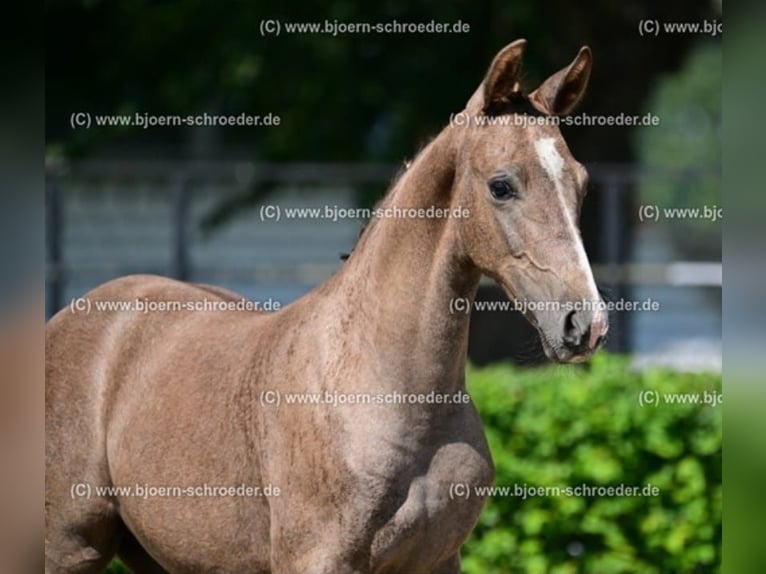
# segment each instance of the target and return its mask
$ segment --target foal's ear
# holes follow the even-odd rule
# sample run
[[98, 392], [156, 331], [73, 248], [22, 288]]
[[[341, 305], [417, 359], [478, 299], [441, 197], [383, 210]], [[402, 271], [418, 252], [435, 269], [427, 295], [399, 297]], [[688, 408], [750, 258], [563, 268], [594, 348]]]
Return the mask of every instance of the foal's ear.
[[526, 39], [519, 39], [501, 49], [493, 60], [482, 84], [483, 88], [483, 96], [482, 109], [486, 111], [495, 105], [507, 102], [510, 95], [518, 90], [518, 79], [522, 64], [523, 54], [527, 44]]
[[534, 105], [546, 113], [558, 116], [568, 115], [579, 103], [586, 90], [590, 76], [592, 65], [592, 55], [589, 47], [583, 46], [571, 64], [550, 77], [536, 90], [529, 95]]

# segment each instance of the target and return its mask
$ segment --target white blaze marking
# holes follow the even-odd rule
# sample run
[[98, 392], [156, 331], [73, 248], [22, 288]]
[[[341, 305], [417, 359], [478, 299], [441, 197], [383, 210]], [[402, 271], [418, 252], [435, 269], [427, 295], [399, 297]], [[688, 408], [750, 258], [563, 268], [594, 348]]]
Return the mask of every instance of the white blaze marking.
[[588, 278], [588, 289], [592, 301], [599, 301], [601, 297], [598, 293], [587, 256], [585, 252], [579, 231], [564, 196], [565, 192], [562, 180], [564, 174], [565, 160], [557, 150], [555, 138], [547, 137], [533, 142], [540, 164], [553, 182], [560, 205], [565, 217], [566, 223], [569, 228], [571, 238], [575, 241], [578, 264], [580, 269]]
[[539, 159], [542, 166], [553, 182], [557, 190], [561, 193], [561, 179], [563, 174], [564, 160], [556, 148], [554, 138], [550, 137], [537, 140], [534, 144]]

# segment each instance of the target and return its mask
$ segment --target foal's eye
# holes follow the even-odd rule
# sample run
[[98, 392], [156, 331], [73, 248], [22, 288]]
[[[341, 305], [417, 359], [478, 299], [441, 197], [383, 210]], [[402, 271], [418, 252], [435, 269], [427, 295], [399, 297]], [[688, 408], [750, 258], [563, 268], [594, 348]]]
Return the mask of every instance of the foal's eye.
[[500, 178], [489, 181], [489, 189], [492, 196], [498, 200], [508, 200], [517, 197], [518, 194], [512, 181], [506, 178]]

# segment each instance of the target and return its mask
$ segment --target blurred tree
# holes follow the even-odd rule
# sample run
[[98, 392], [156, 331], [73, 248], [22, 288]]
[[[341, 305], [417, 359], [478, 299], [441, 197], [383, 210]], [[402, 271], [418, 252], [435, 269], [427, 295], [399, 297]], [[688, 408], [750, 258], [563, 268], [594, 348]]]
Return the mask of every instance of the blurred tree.
[[[601, 114], [639, 113], [656, 77], [677, 68], [695, 37], [683, 34], [641, 37], [637, 30], [641, 18], [686, 22], [715, 16], [715, 7], [694, 0], [609, 2], [598, 0], [574, 3], [563, 0], [548, 1], [448, 0], [414, 3], [403, 0], [384, 0], [370, 5], [344, 0], [285, 3], [275, 0], [253, 2], [153, 1], [52, 0], [46, 4], [47, 95], [46, 134], [49, 145], [71, 158], [84, 155], [183, 158], [249, 157], [275, 161], [397, 161], [413, 155], [421, 143], [444, 125], [451, 112], [459, 111], [481, 79], [495, 51], [515, 38], [526, 37], [530, 42], [525, 65], [525, 86], [530, 89], [571, 60], [580, 44], [591, 44], [595, 55], [595, 72], [582, 111]], [[71, 130], [69, 124], [70, 113], [79, 111], [106, 114], [141, 112], [155, 114], [223, 113], [278, 114], [283, 120], [278, 128], [122, 128]], [[286, 21], [399, 22], [462, 21], [471, 25], [469, 34], [356, 34], [336, 35], [310, 34], [261, 37], [259, 21], [272, 18]], [[568, 128], [565, 136], [582, 161], [630, 161], [630, 128], [609, 127], [600, 129]], [[362, 190], [361, 203], [368, 203], [383, 190]]]
[[[720, 42], [707, 41], [696, 46], [679, 72], [661, 77], [646, 106], [662, 118], [662, 125], [655, 127], [644, 127], [636, 132], [637, 153], [641, 165], [648, 168], [648, 175], [642, 183], [640, 194], [642, 202], [663, 207], [712, 207], [721, 205], [720, 192], [722, 157], [721, 126], [722, 116], [722, 51]], [[706, 256], [721, 254], [721, 222], [704, 219], [686, 218], [677, 220], [672, 227], [675, 240], [688, 256], [699, 252]], [[682, 185], [666, 175], [668, 171], [679, 171], [688, 175]]]

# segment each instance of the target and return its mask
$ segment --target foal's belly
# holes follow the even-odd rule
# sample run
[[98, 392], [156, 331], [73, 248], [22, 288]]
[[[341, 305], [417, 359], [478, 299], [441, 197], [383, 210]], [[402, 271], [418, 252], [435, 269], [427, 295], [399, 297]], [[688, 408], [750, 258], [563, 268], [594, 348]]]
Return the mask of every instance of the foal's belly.
[[270, 574], [268, 527], [264, 520], [268, 513], [268, 508], [259, 508], [257, 503], [247, 506], [238, 501], [196, 501], [182, 500], [178, 501], [155, 501], [143, 509], [135, 501], [129, 502], [121, 514], [123, 520], [144, 549], [169, 572], [176, 574], [198, 574], [202, 572], [265, 574]]

